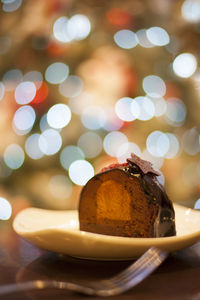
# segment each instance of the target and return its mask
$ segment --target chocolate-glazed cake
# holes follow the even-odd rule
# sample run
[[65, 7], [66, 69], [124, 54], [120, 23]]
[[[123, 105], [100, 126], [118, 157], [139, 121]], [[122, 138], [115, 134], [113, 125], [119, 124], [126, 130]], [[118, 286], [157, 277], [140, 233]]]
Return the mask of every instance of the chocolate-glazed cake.
[[80, 230], [96, 233], [116, 236], [133, 237], [164, 237], [176, 235], [175, 222], [175, 215], [172, 203], [168, 197], [163, 186], [158, 181], [156, 177], [161, 175], [152, 168], [152, 164], [139, 158], [137, 155], [131, 155], [124, 164], [115, 164], [105, 168], [99, 173], [89, 180], [83, 188], [80, 196], [79, 211]]

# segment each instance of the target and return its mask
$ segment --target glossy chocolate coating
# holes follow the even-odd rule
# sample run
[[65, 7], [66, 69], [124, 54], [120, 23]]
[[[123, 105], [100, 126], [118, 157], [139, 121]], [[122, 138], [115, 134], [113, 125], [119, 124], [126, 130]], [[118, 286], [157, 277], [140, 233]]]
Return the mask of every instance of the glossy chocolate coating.
[[144, 173], [140, 167], [134, 162], [130, 159], [127, 160], [128, 164], [125, 166], [119, 166], [119, 168], [133, 176], [136, 176], [139, 180], [142, 188], [145, 193], [148, 200], [153, 203], [158, 203], [159, 207], [158, 217], [156, 219], [154, 223], [153, 233], [153, 237], [163, 237], [172, 236], [176, 235], [175, 218], [175, 214], [173, 206], [171, 201], [168, 197], [164, 188], [158, 181], [156, 177], [158, 173], [152, 169], [148, 172]]
[[133, 237], [164, 237], [176, 235], [175, 222], [175, 213], [172, 203], [168, 197], [163, 186], [159, 182], [156, 177], [161, 174], [154, 170], [151, 163], [142, 159], [135, 155], [131, 155], [124, 164], [113, 164], [102, 169], [102, 171], [89, 180], [82, 190], [80, 197], [79, 208], [79, 214], [80, 230], [116, 236]]

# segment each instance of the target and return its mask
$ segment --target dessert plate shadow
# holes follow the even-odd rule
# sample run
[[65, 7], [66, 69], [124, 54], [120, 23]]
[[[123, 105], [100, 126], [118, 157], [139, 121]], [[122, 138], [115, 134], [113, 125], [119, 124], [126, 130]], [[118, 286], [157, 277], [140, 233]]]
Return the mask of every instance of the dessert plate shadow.
[[177, 204], [174, 204], [176, 219], [176, 225], [177, 235], [172, 237], [156, 238], [134, 238], [110, 236], [85, 232], [79, 230], [78, 211], [74, 210], [66, 211], [57, 211], [34, 208], [27, 208], [19, 213], [14, 220], [13, 227], [16, 233], [31, 243], [43, 249], [80, 258], [98, 260], [127, 260], [136, 258], [146, 251], [149, 247], [154, 246], [164, 249], [170, 252], [183, 249], [191, 245], [200, 240], [200, 212]]

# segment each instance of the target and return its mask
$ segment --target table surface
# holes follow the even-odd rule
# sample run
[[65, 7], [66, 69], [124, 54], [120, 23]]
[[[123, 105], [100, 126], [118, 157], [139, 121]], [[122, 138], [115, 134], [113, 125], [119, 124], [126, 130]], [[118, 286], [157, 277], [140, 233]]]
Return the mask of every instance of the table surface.
[[[93, 261], [78, 259], [46, 251], [39, 249], [17, 236], [11, 228], [0, 229], [0, 285], [10, 283], [39, 279], [53, 279], [70, 281], [75, 282], [106, 278], [115, 274], [123, 269], [132, 263], [132, 261]], [[191, 247], [181, 251], [176, 252], [169, 256], [161, 266], [150, 276], [137, 286], [122, 295], [113, 297], [105, 297], [104, 299], [126, 300], [130, 299], [155, 300], [168, 299], [172, 300], [176, 299], [184, 300], [189, 299], [196, 300], [200, 300], [200, 242]], [[7, 300], [25, 300], [32, 299], [43, 300], [45, 296], [48, 300], [85, 299], [96, 299], [99, 297], [86, 296], [66, 291], [65, 292], [51, 289], [46, 290], [14, 294], [14, 295], [0, 297], [0, 299]]]

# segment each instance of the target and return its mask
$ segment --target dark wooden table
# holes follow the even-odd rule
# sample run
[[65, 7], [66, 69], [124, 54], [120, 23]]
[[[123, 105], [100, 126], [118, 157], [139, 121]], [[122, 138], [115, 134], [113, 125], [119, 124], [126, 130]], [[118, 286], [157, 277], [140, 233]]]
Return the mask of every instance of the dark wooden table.
[[[76, 282], [105, 278], [111, 276], [120, 271], [129, 265], [132, 261], [112, 261], [108, 262], [102, 261], [92, 261], [77, 259], [41, 250], [33, 246], [16, 235], [10, 228], [0, 230], [0, 285], [4, 284], [36, 279], [54, 279], [71, 281]], [[129, 300], [127, 299], [156, 300], [175, 299], [186, 300], [190, 299], [195, 300], [200, 300], [200, 242], [190, 248], [175, 253], [169, 256], [165, 262], [149, 277], [137, 286], [131, 290], [122, 295], [113, 297], [107, 297], [103, 299]], [[24, 300], [33, 299], [42, 300], [46, 299], [51, 300], [82, 299], [97, 299], [98, 297], [85, 296], [71, 292], [49, 289], [44, 291], [29, 292], [0, 297], [0, 299], [7, 300]]]

